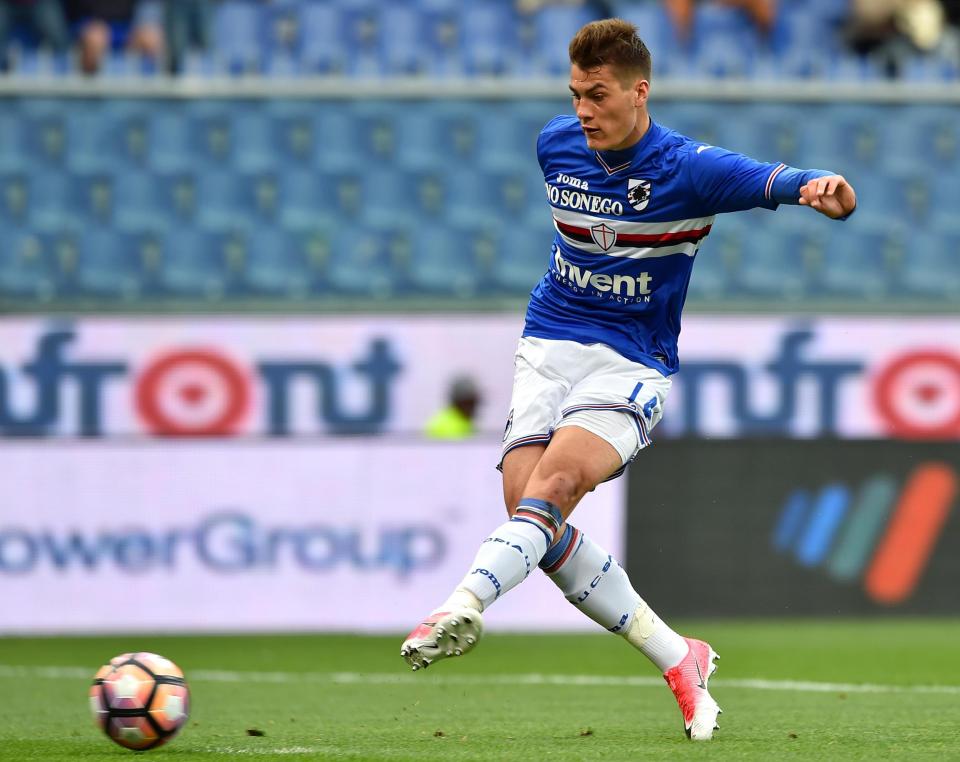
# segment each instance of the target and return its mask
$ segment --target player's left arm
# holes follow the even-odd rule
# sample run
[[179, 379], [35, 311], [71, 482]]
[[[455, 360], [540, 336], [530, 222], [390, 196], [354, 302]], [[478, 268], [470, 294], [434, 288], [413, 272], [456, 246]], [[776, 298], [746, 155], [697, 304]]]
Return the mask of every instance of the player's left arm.
[[804, 205], [835, 219], [846, 219], [855, 209], [856, 197], [852, 187], [842, 176], [830, 171], [815, 169], [799, 169], [782, 164], [765, 163], [719, 147], [691, 143], [687, 147], [684, 164], [691, 190], [704, 204], [709, 213], [733, 212], [754, 208], [776, 209], [779, 204]]
[[856, 208], [857, 200], [855, 191], [850, 183], [841, 175], [828, 175], [812, 179], [800, 188], [799, 205], [808, 206], [818, 212], [832, 219], [846, 219]]

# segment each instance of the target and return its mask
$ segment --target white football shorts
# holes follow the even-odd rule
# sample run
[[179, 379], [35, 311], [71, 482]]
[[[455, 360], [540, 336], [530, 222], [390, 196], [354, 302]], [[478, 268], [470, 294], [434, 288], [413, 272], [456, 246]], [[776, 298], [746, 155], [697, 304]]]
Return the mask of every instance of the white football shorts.
[[650, 433], [662, 416], [663, 405], [671, 386], [671, 379], [644, 365], [627, 359], [608, 346], [601, 344], [586, 345], [571, 341], [521, 337], [515, 357], [515, 370], [510, 411], [504, 433], [501, 459], [514, 448], [534, 444], [547, 444], [557, 428], [573, 425], [582, 427], [611, 444], [621, 456], [622, 466], [611, 478], [618, 476], [643, 448], [651, 443]]

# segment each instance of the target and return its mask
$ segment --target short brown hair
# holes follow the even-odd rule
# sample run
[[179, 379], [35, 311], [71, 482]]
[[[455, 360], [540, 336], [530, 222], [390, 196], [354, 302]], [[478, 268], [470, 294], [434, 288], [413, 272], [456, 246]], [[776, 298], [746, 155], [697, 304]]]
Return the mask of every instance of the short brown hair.
[[606, 64], [617, 69], [620, 74], [627, 76], [639, 75], [648, 80], [652, 73], [652, 60], [650, 52], [639, 36], [635, 25], [623, 19], [611, 18], [591, 22], [582, 27], [569, 43], [569, 56], [571, 63], [585, 70], [597, 68]]

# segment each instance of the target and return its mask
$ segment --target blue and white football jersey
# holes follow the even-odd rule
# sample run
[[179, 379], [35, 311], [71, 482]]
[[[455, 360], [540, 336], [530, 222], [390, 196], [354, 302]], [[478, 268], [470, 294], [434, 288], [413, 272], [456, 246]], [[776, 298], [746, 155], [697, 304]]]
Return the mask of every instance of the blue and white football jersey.
[[532, 291], [523, 335], [608, 345], [627, 358], [670, 375], [678, 370], [677, 344], [682, 310], [696, 254], [718, 214], [760, 207], [775, 209], [780, 202], [798, 204], [799, 190], [810, 179], [831, 174], [820, 170], [797, 171], [782, 164], [761, 163], [736, 153], [697, 142], [653, 122], [639, 143], [621, 152], [599, 152], [589, 149], [576, 116], [559, 116], [547, 124], [539, 136], [537, 150], [556, 231], [548, 272]]

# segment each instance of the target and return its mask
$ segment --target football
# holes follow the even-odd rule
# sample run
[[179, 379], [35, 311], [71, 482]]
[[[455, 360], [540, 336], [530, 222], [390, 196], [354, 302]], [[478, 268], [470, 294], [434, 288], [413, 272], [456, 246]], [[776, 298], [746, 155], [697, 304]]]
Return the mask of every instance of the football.
[[122, 654], [112, 659], [97, 672], [90, 690], [90, 704], [96, 725], [116, 743], [129, 749], [141, 751], [157, 747], [172, 739], [186, 723], [189, 711], [189, 689], [182, 672], [173, 662], [157, 654], [140, 652]]

